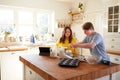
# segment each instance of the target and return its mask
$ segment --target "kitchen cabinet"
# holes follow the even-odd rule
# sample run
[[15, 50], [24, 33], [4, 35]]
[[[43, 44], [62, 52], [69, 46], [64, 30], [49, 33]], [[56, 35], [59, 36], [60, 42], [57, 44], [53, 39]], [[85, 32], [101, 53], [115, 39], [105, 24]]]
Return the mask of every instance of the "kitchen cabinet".
[[[120, 64], [120, 56], [118, 55], [113, 54], [109, 54], [111, 62], [115, 63]], [[120, 75], [120, 71], [115, 73], [112, 75], [112, 80], [120, 80], [120, 76], [118, 75]]]
[[120, 17], [119, 19], [119, 5], [114, 5], [116, 6], [112, 6], [108, 7], [108, 32], [120, 32], [118, 31], [119, 29], [119, 23], [120, 25], [119, 21]]
[[120, 33], [106, 33], [105, 36], [105, 43], [106, 49], [111, 50], [115, 50], [113, 51], [117, 50], [115, 51], [120, 51]]
[[22, 64], [19, 60], [19, 56], [22, 55], [37, 54], [38, 52], [38, 48], [32, 48], [28, 50], [18, 51], [14, 51], [4, 52], [0, 52], [2, 55], [0, 55], [1, 59], [1, 80], [11, 80], [9, 79], [14, 80], [24, 80], [24, 74], [23, 76], [24, 72], [23, 62]]
[[111, 50], [113, 50], [120, 51], [120, 3], [119, 5], [120, 1], [118, 0], [114, 0], [113, 2], [109, 2], [109, 5], [105, 8], [107, 8], [107, 12], [106, 15], [107, 13], [106, 17], [107, 15], [106, 20], [106, 26], [108, 27], [104, 28], [104, 30], [105, 34], [104, 32], [105, 35], [104, 36], [106, 49]]
[[43, 78], [31, 69], [25, 65], [24, 68], [24, 73], [25, 71], [24, 76], [25, 74], [24, 80], [46, 80]]
[[[46, 80], [43, 78], [38, 74], [31, 69], [27, 66], [25, 64], [25, 71], [24, 76], [25, 74], [25, 79], [23, 80]], [[94, 80], [109, 80], [109, 76], [104, 76], [104, 77], [96, 79]]]
[[19, 60], [19, 55], [21, 55], [25, 54], [25, 51], [15, 51], [17, 52], [13, 51], [15, 52], [2, 52], [1, 65], [1, 80], [10, 80], [8, 79], [15, 80], [23, 80], [23, 65]]
[[1, 80], [1, 63], [2, 53], [0, 51], [0, 80]]
[[113, 33], [120, 32], [120, 28], [119, 30], [120, 26], [120, 6], [119, 8], [120, 4], [120, 1], [118, 0], [109, 0], [109, 2], [108, 2], [106, 7], [107, 9], [107, 16], [106, 14], [107, 21], [106, 19], [107, 23], [107, 32], [109, 33]]
[[[25, 65], [24, 66], [24, 79], [22, 80], [46, 80], [44, 79], [40, 76], [40, 75], [35, 72], [30, 68]], [[31, 47], [31, 49], [27, 52], [30, 54], [39, 54], [39, 48], [37, 47]]]
[[31, 69], [26, 66], [25, 65], [24, 70], [25, 74], [24, 72], [25, 78], [24, 76], [25, 79], [23, 80], [36, 80], [36, 73]]
[[[111, 66], [107, 66], [103, 64], [97, 64], [94, 66], [91, 65], [85, 62], [82, 62], [79, 67], [72, 69], [74, 68], [63, 68], [58, 66], [57, 64], [59, 60], [59, 58], [52, 58], [48, 56], [40, 56], [37, 54], [31, 54], [33, 55], [21, 56], [20, 57], [20, 61], [24, 63], [25, 66], [27, 66], [35, 72], [39, 74], [39, 76], [41, 76], [46, 80], [81, 80], [79, 79], [84, 80], [92, 80], [96, 79], [101, 80], [100, 78], [106, 77], [107, 79], [104, 78], [103, 80], [111, 80], [107, 77], [105, 76], [108, 76], [113, 73], [120, 71], [120, 67], [119, 69], [120, 65], [118, 64], [114, 64], [113, 62]], [[67, 73], [69, 73], [74, 73], [71, 75]], [[57, 73], [56, 75], [56, 71], [57, 69]], [[83, 72], [85, 73], [80, 73]], [[27, 78], [29, 78], [28, 76]]]

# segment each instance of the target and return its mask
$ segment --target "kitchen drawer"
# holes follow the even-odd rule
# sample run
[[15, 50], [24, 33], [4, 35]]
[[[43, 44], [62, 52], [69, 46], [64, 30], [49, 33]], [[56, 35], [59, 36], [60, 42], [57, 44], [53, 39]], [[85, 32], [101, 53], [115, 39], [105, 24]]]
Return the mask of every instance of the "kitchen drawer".
[[106, 44], [105, 47], [106, 45], [106, 49], [111, 50], [113, 50], [120, 51], [120, 45], [118, 44], [114, 44], [110, 43], [112, 44]]
[[106, 38], [105, 39], [105, 43], [106, 49], [115, 50], [120, 50], [120, 34], [119, 33], [115, 33], [113, 34], [109, 34], [105, 36]]
[[110, 41], [114, 43], [119, 43], [120, 42], [120, 38], [111, 38]]
[[109, 54], [111, 62], [115, 63], [120, 64], [120, 56], [119, 55]]
[[120, 37], [120, 33], [106, 33], [105, 37], [110, 38], [119, 38]]
[[119, 44], [118, 43], [120, 44], [120, 38], [108, 38], [104, 40], [106, 41], [105, 42], [108, 44], [110, 43], [111, 44], [112, 43], [117, 44], [115, 43]]

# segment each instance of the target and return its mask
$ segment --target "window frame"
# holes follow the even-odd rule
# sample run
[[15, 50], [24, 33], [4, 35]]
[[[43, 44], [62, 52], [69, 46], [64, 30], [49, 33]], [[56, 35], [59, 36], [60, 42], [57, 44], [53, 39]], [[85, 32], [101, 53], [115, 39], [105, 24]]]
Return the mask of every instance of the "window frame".
[[[34, 32], [33, 30], [33, 34], [39, 34], [35, 32], [35, 28], [37, 27], [37, 17], [36, 19], [37, 13], [46, 13], [50, 14], [50, 20], [49, 18], [50, 21], [48, 25], [48, 33], [54, 33], [54, 25], [55, 21], [54, 23], [54, 18], [55, 14], [54, 16], [54, 11], [50, 10], [46, 10], [34, 8], [29, 8], [17, 7], [9, 6], [5, 6], [1, 5], [3, 6], [0, 5], [0, 9], [9, 9], [13, 10], [14, 14], [14, 18], [13, 21], [14, 19], [14, 24], [12, 25], [14, 25], [16, 37], [19, 37], [19, 32], [18, 34], [19, 30], [18, 31], [19, 27], [17, 27], [21, 25], [22, 26], [29, 26], [29, 25], [33, 26]], [[25, 11], [29, 11], [33, 13], [33, 24], [19, 24], [18, 19], [18, 11], [20, 10], [23, 11], [21, 10]], [[4, 25], [2, 24], [0, 24], [0, 25]]]

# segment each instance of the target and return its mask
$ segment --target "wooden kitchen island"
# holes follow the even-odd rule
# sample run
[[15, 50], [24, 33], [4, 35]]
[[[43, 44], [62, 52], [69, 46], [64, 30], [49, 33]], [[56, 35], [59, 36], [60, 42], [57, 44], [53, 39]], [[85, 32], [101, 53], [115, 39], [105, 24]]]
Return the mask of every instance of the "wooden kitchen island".
[[113, 73], [120, 71], [120, 64], [116, 64], [112, 63], [112, 65], [108, 66], [110, 65], [98, 64], [91, 64], [91, 65], [86, 62], [80, 62], [80, 65], [78, 67], [72, 68], [65, 67], [61, 67], [57, 64], [59, 60], [59, 58], [53, 58], [46, 56], [40, 56], [37, 54], [31, 54], [33, 55], [28, 55], [20, 56], [20, 61], [24, 63], [23, 64], [27, 66], [39, 75], [43, 77], [46, 80], [93, 80], [104, 76], [111, 75]]

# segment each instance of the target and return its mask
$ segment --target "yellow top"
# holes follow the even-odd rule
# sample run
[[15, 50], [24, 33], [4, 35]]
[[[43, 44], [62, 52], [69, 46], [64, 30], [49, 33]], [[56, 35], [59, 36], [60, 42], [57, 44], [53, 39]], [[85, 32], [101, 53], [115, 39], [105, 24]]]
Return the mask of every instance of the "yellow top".
[[[66, 39], [64, 43], [60, 43], [60, 39], [59, 39], [56, 44], [57, 47], [64, 47], [68, 50], [71, 50], [73, 54], [73, 55], [77, 53], [78, 55], [78, 49], [72, 48], [71, 49], [70, 44], [68, 40]], [[76, 43], [77, 42], [76, 38], [72, 38], [71, 44], [72, 43]]]

